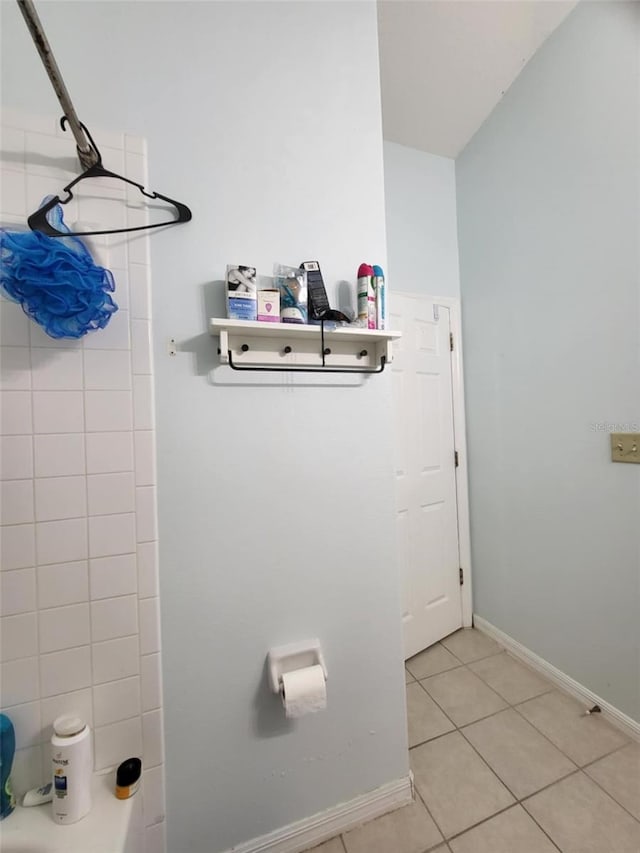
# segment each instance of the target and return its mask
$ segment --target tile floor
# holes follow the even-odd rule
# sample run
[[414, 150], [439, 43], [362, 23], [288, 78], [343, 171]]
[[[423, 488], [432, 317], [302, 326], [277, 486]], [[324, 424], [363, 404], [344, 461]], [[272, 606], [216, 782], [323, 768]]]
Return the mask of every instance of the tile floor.
[[416, 802], [322, 844], [309, 853], [541, 853], [640, 853], [640, 744], [632, 742], [598, 715], [583, 716], [584, 707], [509, 655], [497, 643], [473, 629], [459, 631], [406, 662], [410, 763], [415, 778]]

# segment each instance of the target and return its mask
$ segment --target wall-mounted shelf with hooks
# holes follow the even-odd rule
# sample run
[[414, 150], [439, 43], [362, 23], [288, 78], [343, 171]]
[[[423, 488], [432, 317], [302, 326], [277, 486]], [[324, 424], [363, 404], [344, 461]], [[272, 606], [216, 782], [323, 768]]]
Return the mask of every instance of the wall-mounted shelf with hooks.
[[364, 329], [357, 327], [328, 328], [329, 326], [261, 322], [211, 318], [209, 322], [209, 333], [220, 338], [219, 353], [221, 362], [236, 370], [354, 373], [381, 373], [392, 360], [392, 341], [401, 337], [401, 332]]

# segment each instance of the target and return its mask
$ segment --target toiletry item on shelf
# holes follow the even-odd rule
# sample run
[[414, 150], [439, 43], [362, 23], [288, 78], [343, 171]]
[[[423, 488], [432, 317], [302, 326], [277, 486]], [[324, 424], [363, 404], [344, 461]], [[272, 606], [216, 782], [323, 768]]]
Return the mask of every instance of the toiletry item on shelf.
[[139, 788], [142, 769], [142, 763], [140, 758], [134, 757], [128, 759], [120, 764], [116, 772], [116, 779], [115, 796], [119, 799], [126, 799], [134, 795]]
[[22, 804], [23, 807], [29, 807], [41, 805], [52, 801], [53, 797], [53, 783], [50, 782], [41, 787], [32, 789], [26, 792], [23, 797]]
[[279, 290], [273, 289], [266, 289], [257, 291], [257, 317], [258, 321], [280, 323], [280, 294]]
[[0, 821], [9, 816], [15, 808], [15, 799], [11, 784], [10, 775], [15, 753], [15, 732], [11, 720], [4, 714], [0, 714]]
[[91, 781], [92, 773], [91, 742], [89, 726], [79, 716], [65, 715], [57, 718], [53, 724], [53, 734], [51, 742], [53, 794], [52, 811], [54, 821], [61, 824], [70, 824], [82, 819], [91, 809]]
[[230, 319], [257, 320], [257, 283], [256, 268], [242, 265], [233, 266], [228, 265], [226, 275], [227, 314]]
[[367, 299], [367, 328], [372, 329], [376, 329], [376, 279], [373, 273], [373, 268], [372, 273], [368, 280]]
[[374, 287], [376, 296], [376, 328], [383, 331], [386, 327], [386, 287], [384, 275], [382, 268], [378, 265], [373, 265], [373, 272]]
[[320, 267], [318, 261], [309, 261], [300, 263], [300, 269], [306, 270], [307, 276], [308, 304], [309, 322], [318, 321], [322, 318], [323, 314], [330, 309], [330, 305], [327, 295]]
[[308, 316], [307, 301], [307, 276], [306, 271], [294, 267], [278, 264], [274, 268], [274, 278], [280, 293], [280, 310], [281, 322], [288, 323], [306, 324]]
[[358, 269], [357, 292], [357, 309], [358, 325], [367, 328], [368, 326], [369, 310], [368, 305], [369, 291], [372, 286], [371, 281], [373, 274], [373, 268], [368, 264], [362, 263]]

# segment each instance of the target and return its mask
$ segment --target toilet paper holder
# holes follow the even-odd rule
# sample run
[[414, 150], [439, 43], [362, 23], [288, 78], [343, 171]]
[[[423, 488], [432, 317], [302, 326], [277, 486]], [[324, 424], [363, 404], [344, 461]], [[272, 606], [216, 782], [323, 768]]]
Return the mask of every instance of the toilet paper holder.
[[268, 674], [270, 689], [276, 694], [280, 693], [282, 688], [282, 677], [285, 673], [311, 666], [320, 665], [323, 669], [325, 681], [327, 680], [327, 670], [319, 639], [314, 639], [292, 643], [272, 648], [268, 654]]

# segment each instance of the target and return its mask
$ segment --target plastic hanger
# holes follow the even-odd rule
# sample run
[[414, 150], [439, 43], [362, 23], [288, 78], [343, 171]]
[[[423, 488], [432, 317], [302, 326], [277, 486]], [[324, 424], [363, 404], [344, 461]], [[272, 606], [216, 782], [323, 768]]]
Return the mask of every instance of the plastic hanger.
[[[175, 200], [156, 192], [148, 192], [143, 186], [130, 179], [103, 168], [101, 155], [85, 125], [79, 122], [90, 142], [98, 160], [62, 190], [69, 195], [65, 199], [55, 196], [48, 202], [28, 217], [28, 223], [31, 229], [52, 237], [83, 236], [141, 231], [190, 221], [192, 217], [191, 210], [185, 205]], [[96, 230], [79, 232], [62, 232], [55, 228], [47, 218], [47, 213], [58, 204], [66, 205], [73, 197], [72, 188], [84, 179], [105, 177], [122, 181], [140, 190], [141, 194], [150, 199], [159, 199], [173, 206], [177, 214], [176, 218], [162, 222], [126, 228]], [[62, 129], [66, 131], [67, 116], [63, 116], [60, 121]]]

